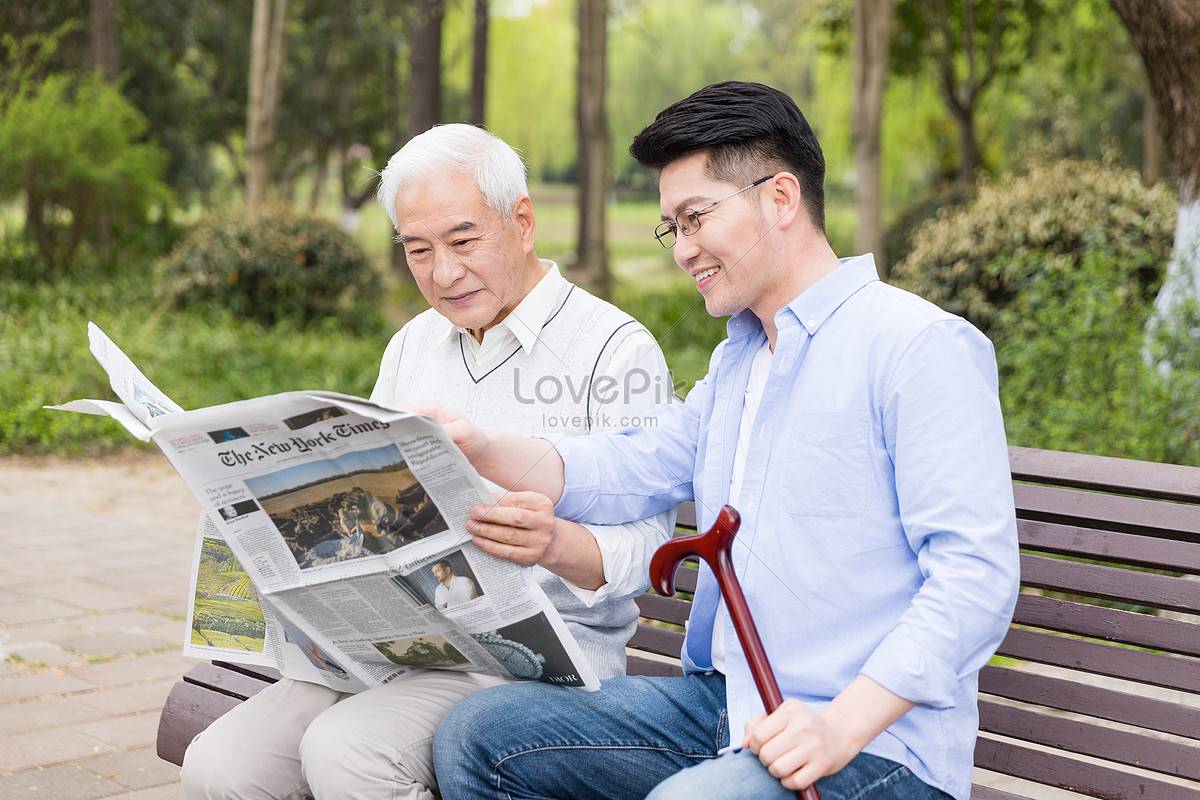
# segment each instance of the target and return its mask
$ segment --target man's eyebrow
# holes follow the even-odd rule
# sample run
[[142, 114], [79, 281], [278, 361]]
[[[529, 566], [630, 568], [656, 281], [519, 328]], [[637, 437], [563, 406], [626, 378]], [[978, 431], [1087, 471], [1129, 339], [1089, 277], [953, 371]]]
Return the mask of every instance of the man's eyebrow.
[[[457, 233], [474, 230], [478, 227], [473, 221], [464, 221], [448, 229], [443, 235], [437, 238], [445, 238]], [[402, 245], [415, 241], [429, 242], [429, 238], [419, 235], [399, 235], [394, 239]]]
[[673, 221], [680, 213], [689, 208], [694, 208], [705, 203], [705, 196], [695, 195], [682, 201], [675, 207], [673, 216], [661, 215], [662, 221]]

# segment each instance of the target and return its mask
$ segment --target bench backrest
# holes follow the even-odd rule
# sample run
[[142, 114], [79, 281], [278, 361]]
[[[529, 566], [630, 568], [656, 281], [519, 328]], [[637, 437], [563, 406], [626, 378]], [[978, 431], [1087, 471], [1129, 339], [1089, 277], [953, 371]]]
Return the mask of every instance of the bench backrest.
[[[1014, 796], [999, 788], [976, 787], [974, 800], [1026, 796], [1028, 781], [1059, 787], [1085, 797], [1200, 800], [1200, 468], [1010, 447], [1021, 549], [1022, 589], [1011, 630], [991, 663], [980, 672], [980, 733], [975, 766], [990, 773], [993, 787], [1012, 779]], [[678, 660], [689, 601], [649, 594], [638, 600], [644, 620], [631, 643], [630, 671], [639, 674], [680, 674]], [[677, 591], [690, 593], [695, 587], [695, 568], [682, 568], [676, 578]], [[679, 534], [695, 532], [694, 510], [681, 507]]]

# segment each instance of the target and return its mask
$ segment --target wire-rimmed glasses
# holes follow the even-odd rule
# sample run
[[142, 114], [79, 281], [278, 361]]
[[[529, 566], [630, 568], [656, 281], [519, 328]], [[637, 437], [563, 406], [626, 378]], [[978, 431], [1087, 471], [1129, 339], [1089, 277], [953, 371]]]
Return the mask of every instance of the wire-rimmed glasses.
[[654, 231], [654, 236], [661, 246], [667, 249], [672, 248], [676, 242], [677, 232], [685, 236], [691, 236], [701, 228], [700, 215], [710, 212], [716, 205], [761, 184], [770, 179], [774, 175], [767, 175], [744, 187], [712, 202], [699, 209], [685, 209], [672, 220], [662, 222]]

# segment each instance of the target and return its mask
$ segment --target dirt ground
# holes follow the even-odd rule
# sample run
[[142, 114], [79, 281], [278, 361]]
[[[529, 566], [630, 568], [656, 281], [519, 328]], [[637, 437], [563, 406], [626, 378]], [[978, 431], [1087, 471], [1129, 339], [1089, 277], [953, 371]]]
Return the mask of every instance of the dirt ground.
[[0, 457], [0, 486], [32, 501], [43, 501], [47, 507], [63, 506], [113, 517], [144, 520], [147, 514], [160, 518], [161, 527], [180, 532], [194, 532], [199, 515], [199, 504], [162, 454], [156, 450], [92, 459], [72, 459], [45, 457]]

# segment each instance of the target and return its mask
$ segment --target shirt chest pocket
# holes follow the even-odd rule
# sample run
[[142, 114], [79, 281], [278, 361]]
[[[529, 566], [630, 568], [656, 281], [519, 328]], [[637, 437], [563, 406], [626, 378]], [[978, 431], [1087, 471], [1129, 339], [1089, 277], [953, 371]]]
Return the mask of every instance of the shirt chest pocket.
[[820, 517], [855, 517], [866, 509], [870, 475], [868, 454], [869, 430], [867, 412], [807, 412], [792, 415], [786, 430], [781, 431], [777, 441], [773, 469], [781, 470], [784, 476], [783, 509], [792, 514]]

